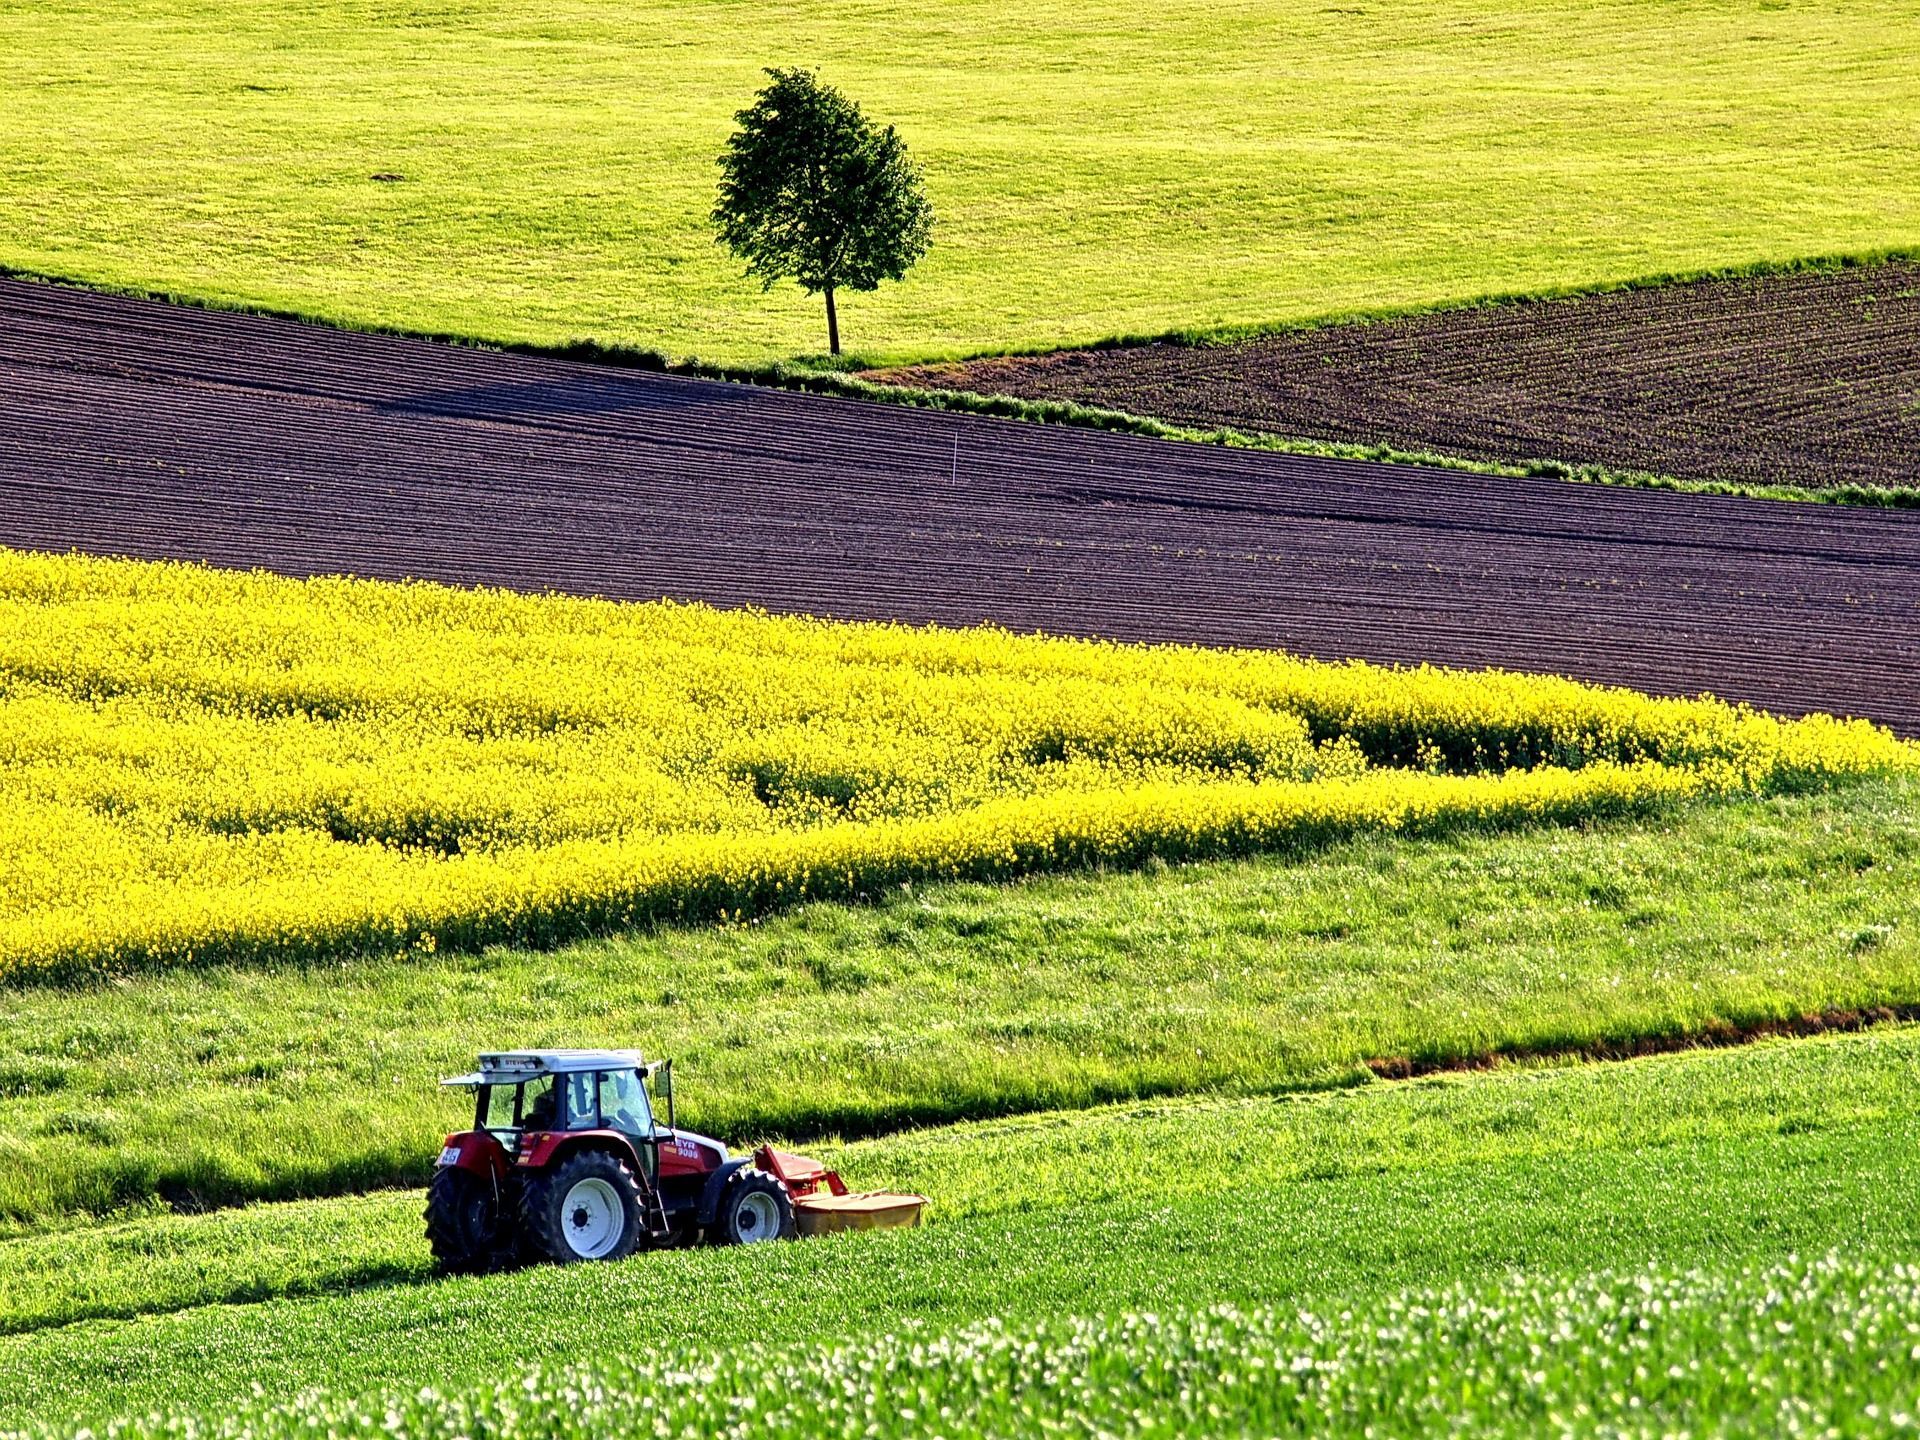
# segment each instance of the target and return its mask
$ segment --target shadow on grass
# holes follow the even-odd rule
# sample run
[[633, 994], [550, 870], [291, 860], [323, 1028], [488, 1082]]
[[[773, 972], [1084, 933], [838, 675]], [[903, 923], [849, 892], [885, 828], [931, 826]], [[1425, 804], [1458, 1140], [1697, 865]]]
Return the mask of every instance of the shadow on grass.
[[423, 1238], [421, 1260], [411, 1262], [398, 1259], [363, 1262], [320, 1279], [272, 1279], [252, 1277], [225, 1284], [216, 1283], [172, 1301], [158, 1300], [138, 1304], [102, 1298], [72, 1302], [57, 1314], [8, 1313], [0, 1316], [0, 1337], [44, 1334], [85, 1323], [129, 1321], [221, 1305], [255, 1305], [283, 1299], [313, 1299], [406, 1288], [460, 1278], [441, 1275], [427, 1259]]

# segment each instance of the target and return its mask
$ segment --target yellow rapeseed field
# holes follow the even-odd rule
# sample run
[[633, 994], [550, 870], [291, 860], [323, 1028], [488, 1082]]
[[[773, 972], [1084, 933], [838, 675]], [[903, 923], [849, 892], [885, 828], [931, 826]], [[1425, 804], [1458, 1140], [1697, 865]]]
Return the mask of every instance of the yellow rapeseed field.
[[972, 631], [832, 623], [665, 603], [640, 605], [348, 580], [313, 580], [0, 550], [0, 975], [76, 976], [193, 961], [287, 959], [505, 941], [540, 942], [645, 919], [736, 917], [802, 898], [858, 895], [922, 877], [997, 876], [1046, 867], [1305, 846], [1346, 834], [1580, 819], [1717, 791], [1779, 791], [1916, 765], [1920, 752], [1870, 725], [1818, 717], [1791, 723], [1712, 700], [1665, 700], [1551, 678], [1313, 663], [1275, 654], [1136, 647]]

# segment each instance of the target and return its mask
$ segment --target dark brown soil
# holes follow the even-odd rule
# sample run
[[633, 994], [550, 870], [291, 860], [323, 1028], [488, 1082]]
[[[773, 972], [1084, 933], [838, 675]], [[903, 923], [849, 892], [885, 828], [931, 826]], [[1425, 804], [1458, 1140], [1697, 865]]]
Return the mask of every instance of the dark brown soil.
[[1782, 710], [1863, 714], [1920, 734], [1920, 512], [1765, 502], [1339, 461], [1160, 441], [513, 356], [15, 283], [0, 283], [0, 544], [264, 567], [295, 575], [342, 572], [635, 598], [673, 597], [844, 617], [968, 623], [1125, 639], [1277, 647], [1317, 656], [1504, 666], [1681, 693], [1709, 690]]
[[1506, 462], [1549, 461], [1754, 485], [1911, 487], [1920, 484], [1920, 264], [1893, 264], [1874, 268], [1673, 285], [1549, 302], [1509, 304], [1276, 336], [1228, 346], [1151, 345], [890, 371], [873, 378], [1114, 408], [1178, 423]]

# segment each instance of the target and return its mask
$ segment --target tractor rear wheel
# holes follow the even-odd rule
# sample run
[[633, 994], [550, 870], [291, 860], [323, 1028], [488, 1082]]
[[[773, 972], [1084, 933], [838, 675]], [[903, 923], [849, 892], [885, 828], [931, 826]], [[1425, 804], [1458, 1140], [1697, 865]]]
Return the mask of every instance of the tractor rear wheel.
[[488, 1179], [449, 1165], [436, 1171], [430, 1183], [425, 1213], [426, 1231], [432, 1253], [442, 1269], [450, 1273], [486, 1273], [505, 1265], [511, 1250], [511, 1237], [504, 1233], [502, 1208], [497, 1187]]
[[796, 1233], [793, 1203], [786, 1186], [776, 1178], [756, 1169], [742, 1169], [729, 1182], [721, 1198], [714, 1231], [714, 1239], [720, 1244], [746, 1244], [794, 1237]]
[[627, 1164], [605, 1151], [577, 1152], [545, 1172], [527, 1177], [522, 1189], [521, 1214], [524, 1232], [541, 1254], [558, 1263], [592, 1260], [620, 1260], [633, 1253], [644, 1236], [640, 1187]]

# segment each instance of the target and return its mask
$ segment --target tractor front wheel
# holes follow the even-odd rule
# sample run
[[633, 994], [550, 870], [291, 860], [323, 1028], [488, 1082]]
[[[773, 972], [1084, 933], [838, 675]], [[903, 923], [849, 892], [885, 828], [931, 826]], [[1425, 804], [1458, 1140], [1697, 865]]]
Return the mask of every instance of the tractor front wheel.
[[436, 1171], [429, 1185], [425, 1219], [430, 1249], [442, 1269], [450, 1273], [486, 1273], [504, 1265], [511, 1249], [510, 1238], [502, 1232], [502, 1208], [497, 1187], [488, 1179], [449, 1165]]
[[744, 1244], [794, 1238], [796, 1229], [792, 1199], [785, 1185], [776, 1178], [756, 1169], [742, 1169], [729, 1182], [721, 1198], [713, 1239], [722, 1244]]
[[541, 1253], [560, 1264], [591, 1260], [617, 1261], [633, 1253], [643, 1237], [641, 1191], [629, 1167], [615, 1156], [600, 1150], [574, 1154], [544, 1173], [529, 1176], [522, 1187], [521, 1217], [525, 1233]]

